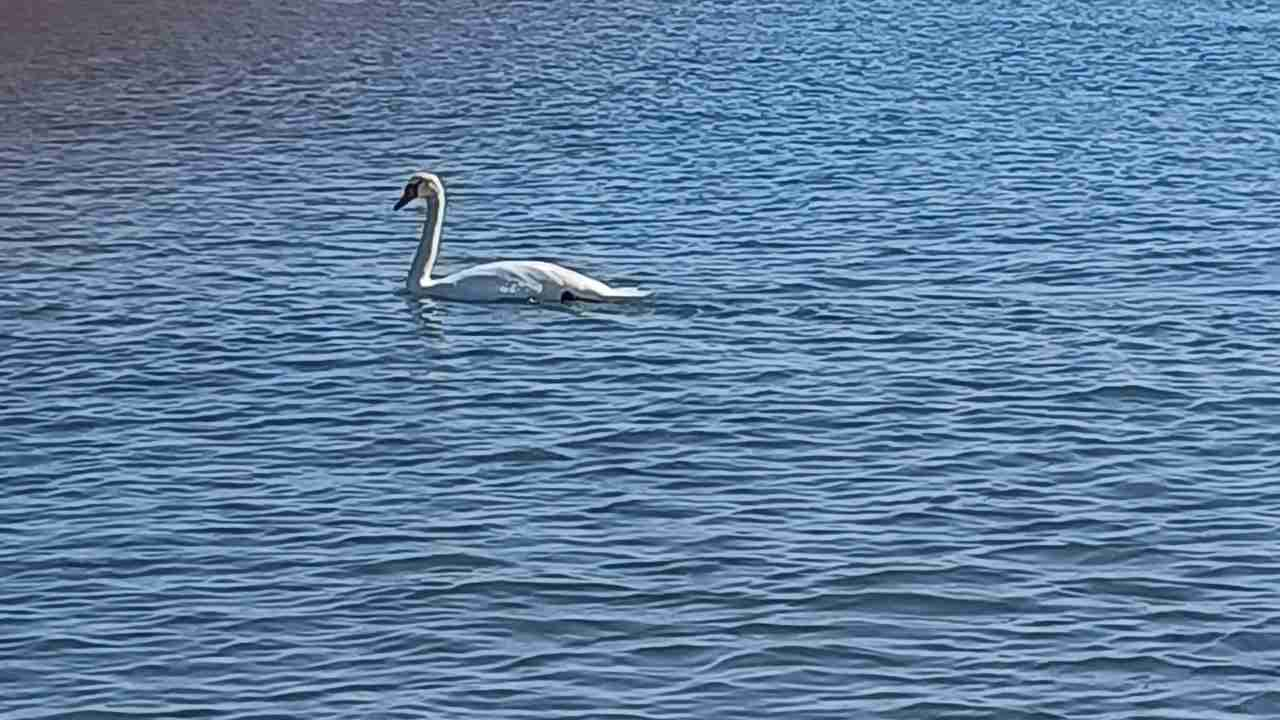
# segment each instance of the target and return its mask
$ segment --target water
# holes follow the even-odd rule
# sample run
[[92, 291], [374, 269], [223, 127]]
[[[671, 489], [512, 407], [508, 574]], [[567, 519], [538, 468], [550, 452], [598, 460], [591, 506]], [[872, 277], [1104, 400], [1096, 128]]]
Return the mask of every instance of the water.
[[[1280, 713], [1280, 489], [1280, 264], [1276, 263], [1280, 14], [1268, 6], [1221, 2], [1037, 3], [631, 4], [284, 3], [7, 3], [0, 26], [0, 578], [0, 717], [81, 718], [1196, 718], [1274, 717]], [[545, 259], [658, 294], [654, 302], [624, 307], [416, 303], [399, 292], [414, 246], [415, 216], [390, 211], [408, 174], [422, 168], [444, 175], [451, 195], [441, 271], [495, 259]]]

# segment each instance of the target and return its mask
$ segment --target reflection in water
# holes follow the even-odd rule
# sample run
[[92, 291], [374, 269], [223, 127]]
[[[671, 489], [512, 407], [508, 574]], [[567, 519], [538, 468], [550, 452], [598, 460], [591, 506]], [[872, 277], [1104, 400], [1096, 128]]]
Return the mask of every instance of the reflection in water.
[[444, 321], [448, 312], [444, 302], [427, 298], [416, 298], [410, 293], [403, 290], [399, 292], [403, 299], [406, 308], [417, 327], [419, 334], [433, 341], [444, 340]]

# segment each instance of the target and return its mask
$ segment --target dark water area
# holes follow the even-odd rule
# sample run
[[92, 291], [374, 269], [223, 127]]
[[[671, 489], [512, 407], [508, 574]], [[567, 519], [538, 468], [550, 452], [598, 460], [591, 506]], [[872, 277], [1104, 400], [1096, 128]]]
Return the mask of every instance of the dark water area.
[[[1280, 716], [1280, 223], [1280, 12], [1265, 4], [1157, 2], [633, 3], [0, 2], [0, 718], [195, 718], [1232, 718]], [[400, 289], [417, 241], [414, 213], [390, 210], [414, 170], [439, 172], [450, 188], [441, 272], [498, 259], [548, 259], [613, 283], [655, 290], [653, 301], [619, 306], [455, 303], [407, 298]]]

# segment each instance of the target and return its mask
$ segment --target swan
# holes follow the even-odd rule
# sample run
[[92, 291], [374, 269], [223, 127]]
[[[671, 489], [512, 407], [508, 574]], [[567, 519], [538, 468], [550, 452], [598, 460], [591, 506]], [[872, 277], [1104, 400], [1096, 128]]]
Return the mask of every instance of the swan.
[[406, 279], [406, 289], [415, 296], [470, 301], [499, 301], [522, 300], [544, 302], [563, 302], [576, 301], [615, 302], [649, 297], [652, 292], [630, 287], [613, 287], [563, 266], [541, 261], [499, 261], [482, 264], [445, 276], [433, 277], [431, 273], [439, 256], [446, 201], [444, 184], [437, 175], [427, 172], [417, 172], [409, 180], [393, 209], [397, 211], [418, 198], [426, 202], [426, 213], [421, 230], [421, 239]]

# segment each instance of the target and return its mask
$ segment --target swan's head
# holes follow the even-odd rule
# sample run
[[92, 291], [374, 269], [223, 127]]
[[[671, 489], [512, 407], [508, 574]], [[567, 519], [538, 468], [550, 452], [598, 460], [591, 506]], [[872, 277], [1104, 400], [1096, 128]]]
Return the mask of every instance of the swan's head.
[[394, 206], [393, 210], [399, 210], [410, 202], [416, 199], [424, 199], [441, 195], [443, 186], [439, 177], [431, 173], [425, 172], [419, 172], [411, 176], [403, 191], [402, 195]]

